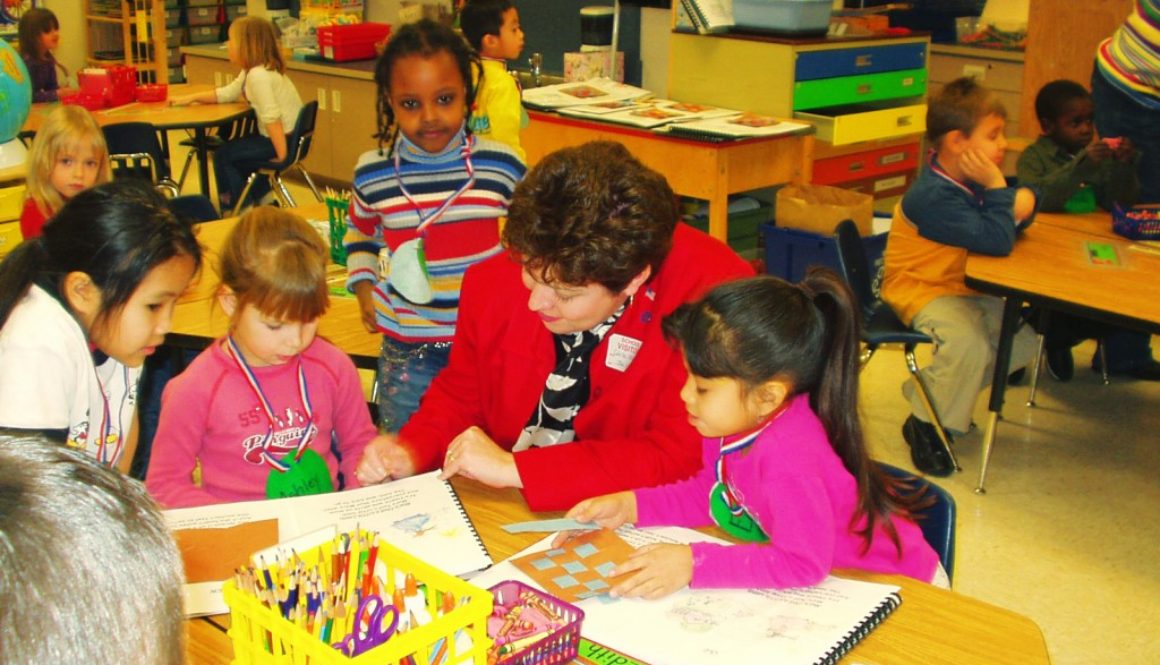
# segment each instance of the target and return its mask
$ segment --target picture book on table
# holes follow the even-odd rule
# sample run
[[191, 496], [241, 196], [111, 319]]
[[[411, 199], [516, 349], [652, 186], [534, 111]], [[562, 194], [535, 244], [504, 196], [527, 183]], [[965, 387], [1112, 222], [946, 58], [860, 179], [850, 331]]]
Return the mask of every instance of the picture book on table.
[[383, 540], [453, 575], [468, 575], [493, 564], [453, 487], [434, 472], [349, 491], [272, 500], [221, 504], [164, 511], [167, 522], [174, 533], [186, 567], [185, 609], [188, 616], [227, 613], [220, 586], [239, 566], [250, 562], [251, 554], [303, 536], [329, 530], [333, 533], [358, 529], [377, 533]]
[[[807, 665], [836, 662], [901, 602], [898, 586], [830, 577], [817, 586], [785, 590], [757, 589], [699, 590], [685, 589], [659, 600], [613, 599], [606, 594], [594, 595], [581, 591], [575, 604], [586, 613], [582, 630], [584, 637], [641, 661], [671, 665], [733, 665], [737, 663], [776, 663], [780, 665]], [[588, 574], [585, 564], [574, 565], [575, 573], [556, 568], [585, 557], [580, 554], [553, 553], [550, 536], [472, 579], [473, 583], [486, 587], [511, 578], [544, 589], [535, 577], [524, 572], [529, 562], [556, 576], [551, 585], [573, 588], [583, 585], [578, 576], [600, 585], [599, 577]], [[725, 543], [719, 539], [685, 528], [636, 529], [623, 527], [615, 532], [633, 549], [651, 543], [687, 543], [701, 541]], [[621, 558], [623, 553], [611, 552], [605, 559]], [[594, 552], [587, 554], [594, 560], [600, 557]]]

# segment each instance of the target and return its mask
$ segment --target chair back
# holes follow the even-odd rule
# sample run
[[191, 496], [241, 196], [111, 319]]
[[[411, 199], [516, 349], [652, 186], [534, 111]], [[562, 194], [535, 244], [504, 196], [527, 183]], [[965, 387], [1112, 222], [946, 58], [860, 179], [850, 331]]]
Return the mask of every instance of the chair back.
[[905, 480], [913, 486], [916, 492], [925, 490], [928, 496], [934, 497], [934, 503], [916, 514], [916, 519], [925, 539], [935, 551], [949, 579], [953, 580], [953, 573], [955, 553], [955, 539], [957, 507], [953, 498], [946, 490], [924, 478], [916, 476], [912, 473], [882, 462], [876, 462], [888, 475]]
[[114, 178], [130, 177], [150, 181], [174, 197], [179, 193], [170, 173], [170, 169], [155, 127], [151, 123], [137, 122], [107, 124], [102, 129], [105, 137]]
[[851, 288], [865, 318], [869, 318], [877, 302], [872, 289], [872, 278], [860, 233], [856, 224], [852, 220], [847, 219], [838, 224], [835, 230], [835, 235], [841, 272]]
[[220, 215], [210, 199], [202, 194], [191, 194], [178, 196], [170, 199], [166, 202], [170, 210], [181, 220], [189, 224], [193, 224], [220, 219]]
[[312, 101], [302, 105], [294, 129], [287, 137], [287, 158], [272, 167], [278, 171], [283, 171], [305, 159], [308, 155], [315, 129], [318, 106], [318, 101]]

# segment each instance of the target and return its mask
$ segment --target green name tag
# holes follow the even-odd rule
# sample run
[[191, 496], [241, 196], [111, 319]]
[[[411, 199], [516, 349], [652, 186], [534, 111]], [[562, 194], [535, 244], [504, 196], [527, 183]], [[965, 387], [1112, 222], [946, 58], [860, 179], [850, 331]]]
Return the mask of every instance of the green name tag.
[[275, 469], [271, 469], [267, 479], [266, 488], [266, 498], [281, 498], [328, 493], [334, 491], [329, 469], [321, 455], [311, 449], [306, 449], [297, 462], [293, 461], [293, 453], [288, 454], [280, 461], [290, 467], [285, 473]]
[[713, 486], [710, 497], [710, 507], [711, 517], [718, 526], [729, 534], [745, 542], [765, 543], [770, 540], [757, 522], [743, 509], [740, 514], [733, 514], [724, 496], [724, 486], [719, 482]]

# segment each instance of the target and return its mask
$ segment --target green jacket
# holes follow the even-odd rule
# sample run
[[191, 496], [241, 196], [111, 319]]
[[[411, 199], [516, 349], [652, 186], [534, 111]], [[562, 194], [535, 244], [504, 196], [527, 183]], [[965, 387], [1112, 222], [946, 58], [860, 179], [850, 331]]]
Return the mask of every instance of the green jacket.
[[1047, 136], [1042, 136], [1024, 150], [1017, 162], [1017, 177], [1019, 186], [1030, 186], [1036, 189], [1039, 195], [1039, 210], [1045, 212], [1064, 212], [1064, 205], [1085, 186], [1090, 186], [1100, 207], [1109, 211], [1117, 201], [1125, 208], [1136, 203], [1139, 195], [1139, 183], [1137, 172], [1138, 154], [1130, 163], [1109, 159], [1097, 164], [1090, 160], [1082, 150], [1073, 156]]

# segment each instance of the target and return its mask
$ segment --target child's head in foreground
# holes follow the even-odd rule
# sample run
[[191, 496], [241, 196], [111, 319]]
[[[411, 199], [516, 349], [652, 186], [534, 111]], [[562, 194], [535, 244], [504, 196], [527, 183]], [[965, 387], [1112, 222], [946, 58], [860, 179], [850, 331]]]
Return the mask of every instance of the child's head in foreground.
[[1006, 109], [995, 94], [970, 77], [962, 77], [947, 84], [929, 100], [926, 135], [928, 142], [937, 150], [940, 161], [945, 164], [948, 160], [955, 160], [968, 149], [979, 149], [997, 165], [1002, 163], [1007, 143], [1004, 133], [1007, 115]]
[[1060, 79], [1048, 83], [1037, 93], [1035, 101], [1035, 111], [1043, 134], [1071, 153], [1078, 152], [1091, 143], [1094, 137], [1094, 106], [1090, 93], [1081, 85], [1073, 81]]
[[140, 484], [84, 454], [38, 436], [0, 432], [0, 599], [0, 665], [39, 663], [107, 663], [153, 665], [183, 664], [185, 629], [182, 605], [183, 568], [177, 549], [160, 512]]

